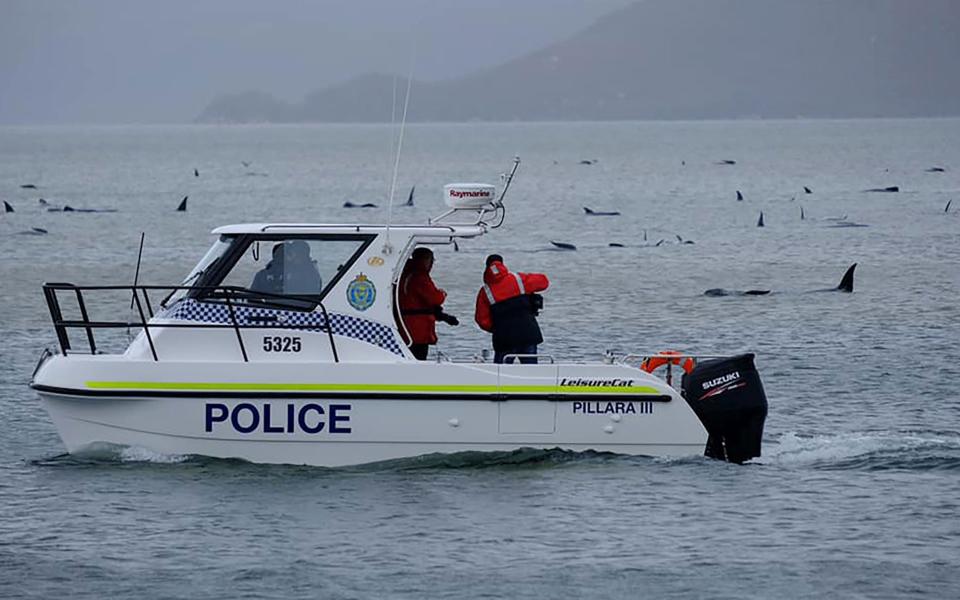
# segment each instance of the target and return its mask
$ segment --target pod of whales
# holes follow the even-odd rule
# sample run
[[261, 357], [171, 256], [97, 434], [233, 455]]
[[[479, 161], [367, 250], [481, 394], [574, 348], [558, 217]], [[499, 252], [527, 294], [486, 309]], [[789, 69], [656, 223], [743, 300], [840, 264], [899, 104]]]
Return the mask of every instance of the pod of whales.
[[[732, 290], [721, 288], [711, 288], [704, 292], [704, 296], [715, 297], [738, 296], [759, 296], [771, 294], [771, 290], [756, 289], [744, 290]], [[819, 292], [837, 292], [852, 293], [854, 288], [854, 273], [858, 263], [853, 263], [845, 272], [838, 286], [831, 288], [809, 290], [810, 293]]]
[[583, 209], [586, 215], [591, 216], [618, 216], [622, 214], [618, 211], [600, 211], [594, 210], [588, 207], [584, 206]]

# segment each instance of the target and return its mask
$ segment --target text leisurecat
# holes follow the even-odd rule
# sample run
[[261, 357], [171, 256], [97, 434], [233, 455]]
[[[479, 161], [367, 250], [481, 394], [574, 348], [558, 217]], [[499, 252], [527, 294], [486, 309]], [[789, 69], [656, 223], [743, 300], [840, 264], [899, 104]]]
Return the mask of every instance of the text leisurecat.
[[633, 379], [621, 379], [617, 378], [611, 379], [590, 379], [574, 378], [576, 379], [561, 378], [560, 387], [631, 387], [635, 384]]
[[255, 433], [298, 433], [317, 434], [325, 431], [330, 434], [351, 434], [350, 417], [351, 404], [325, 404], [310, 402], [298, 406], [293, 403], [265, 403], [259, 406], [253, 403], [243, 402], [231, 407], [221, 403], [205, 403], [205, 432], [210, 433], [219, 428], [232, 428], [235, 432], [244, 434]]

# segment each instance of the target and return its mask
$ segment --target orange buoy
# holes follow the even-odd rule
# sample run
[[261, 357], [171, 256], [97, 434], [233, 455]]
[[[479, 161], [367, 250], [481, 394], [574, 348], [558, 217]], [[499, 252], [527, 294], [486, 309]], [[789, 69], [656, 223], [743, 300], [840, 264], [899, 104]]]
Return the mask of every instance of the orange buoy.
[[646, 372], [651, 373], [660, 367], [669, 364], [681, 366], [685, 373], [689, 374], [695, 368], [695, 362], [692, 357], [684, 356], [681, 352], [669, 350], [660, 352], [659, 355], [645, 358], [641, 363], [640, 368]]

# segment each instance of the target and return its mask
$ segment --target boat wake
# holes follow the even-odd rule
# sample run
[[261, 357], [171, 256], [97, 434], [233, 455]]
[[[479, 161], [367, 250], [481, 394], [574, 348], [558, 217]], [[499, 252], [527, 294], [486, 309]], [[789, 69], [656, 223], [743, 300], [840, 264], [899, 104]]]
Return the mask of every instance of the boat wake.
[[792, 467], [797, 466], [808, 466], [832, 470], [909, 470], [930, 471], [935, 470], [960, 471], [960, 436], [956, 432], [944, 433], [922, 432], [855, 432], [832, 435], [806, 436], [788, 432], [764, 446], [764, 456], [753, 460], [754, 464]]
[[80, 452], [69, 454], [65, 453], [50, 457], [32, 461], [35, 465], [46, 466], [91, 466], [144, 463], [161, 464], [177, 464], [195, 460], [198, 458], [190, 455], [166, 454], [137, 446], [122, 446], [111, 444], [96, 444]]

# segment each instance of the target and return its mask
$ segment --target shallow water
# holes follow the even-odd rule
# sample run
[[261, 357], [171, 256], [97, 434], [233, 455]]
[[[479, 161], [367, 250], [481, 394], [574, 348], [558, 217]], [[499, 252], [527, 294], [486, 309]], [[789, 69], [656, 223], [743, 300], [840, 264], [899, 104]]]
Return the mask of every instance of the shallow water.
[[[417, 184], [417, 207], [393, 210], [399, 223], [441, 212], [440, 186], [455, 180], [495, 181], [517, 153], [524, 161], [509, 197], [506, 226], [483, 239], [438, 251], [434, 277], [451, 294], [447, 308], [465, 323], [456, 329], [440, 326], [443, 352], [471, 357], [486, 340], [469, 322], [484, 255], [499, 250], [513, 269], [547, 272], [552, 281], [541, 323], [548, 339], [540, 351], [560, 358], [595, 358], [603, 351], [679, 349], [712, 353], [755, 352], [771, 406], [763, 457], [742, 468], [699, 458], [668, 460], [554, 452], [436, 456], [340, 470], [267, 466], [112, 448], [69, 458], [27, 384], [41, 348], [56, 344], [39, 288], [43, 280], [104, 284], [132, 282], [140, 230], [147, 232], [141, 283], [178, 282], [211, 242], [209, 229], [231, 221], [384, 221], [387, 210], [342, 210], [343, 201], [384, 203], [391, 163], [389, 129], [381, 126], [0, 128], [0, 196], [18, 211], [0, 216], [0, 289], [6, 310], [0, 328], [0, 509], [0, 597], [504, 597], [952, 597], [960, 593], [960, 395], [956, 387], [960, 373], [960, 120], [416, 125], [407, 130], [398, 197]], [[709, 298], [701, 294], [710, 287], [774, 289], [770, 296]], [[834, 286], [852, 262], [858, 262], [855, 294], [804, 292]], [[36, 200], [42, 196], [52, 205], [120, 209], [106, 214], [47, 213]], [[826, 218], [844, 215], [868, 228], [835, 228]], [[622, 211], [621, 217], [585, 217], [580, 207]], [[575, 243], [577, 252], [548, 251], [551, 239]], [[900, 185], [899, 194], [863, 193], [866, 188]], [[184, 195], [190, 196], [187, 214], [173, 211]], [[46, 228], [48, 236], [17, 235], [33, 227]], [[767, 227], [754, 226], [762, 209]]]

